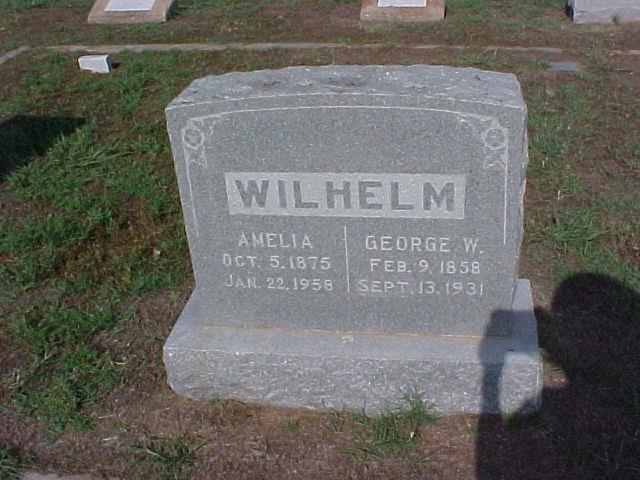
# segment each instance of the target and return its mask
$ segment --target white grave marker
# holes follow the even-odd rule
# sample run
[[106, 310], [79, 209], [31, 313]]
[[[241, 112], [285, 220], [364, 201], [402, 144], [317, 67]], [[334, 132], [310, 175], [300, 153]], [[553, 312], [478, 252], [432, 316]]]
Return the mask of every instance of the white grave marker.
[[170, 11], [176, 0], [96, 0], [94, 5], [88, 17], [88, 23], [97, 24], [124, 24], [157, 23], [166, 22]]
[[111, 61], [109, 55], [87, 55], [85, 56], [79, 57], [78, 61], [80, 69], [84, 71], [89, 71], [95, 73], [110, 73], [112, 69]]
[[378, 0], [378, 7], [426, 7], [427, 3], [427, 0]]
[[443, 20], [445, 13], [445, 0], [363, 0], [360, 16], [360, 19], [365, 22], [384, 22], [407, 23], [433, 21]]
[[116, 12], [139, 11], [149, 11], [153, 6], [156, 0], [109, 0], [104, 12]]

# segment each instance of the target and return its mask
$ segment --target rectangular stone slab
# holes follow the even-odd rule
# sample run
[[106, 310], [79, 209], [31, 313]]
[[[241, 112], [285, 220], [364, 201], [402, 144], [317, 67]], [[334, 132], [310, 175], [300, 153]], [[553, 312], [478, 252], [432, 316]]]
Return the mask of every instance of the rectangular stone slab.
[[529, 282], [520, 280], [512, 310], [508, 315], [515, 327], [512, 337], [442, 337], [423, 335], [390, 335], [354, 332], [339, 334], [315, 331], [245, 328], [219, 325], [206, 311], [207, 303], [198, 292], [189, 300], [164, 348], [164, 358], [170, 386], [179, 394], [194, 398], [216, 397], [265, 402], [286, 406], [364, 410], [369, 413], [381, 412], [393, 407], [405, 394], [417, 393], [439, 413], [466, 412], [529, 412], [539, 408], [542, 384], [542, 366], [538, 348], [536, 326]]
[[608, 23], [613, 22], [617, 23], [634, 22], [640, 21], [640, 0], [567, 0], [567, 8], [575, 23]]
[[109, 0], [105, 8], [105, 12], [122, 11], [147, 11], [151, 10], [156, 0]]
[[428, 0], [377, 0], [377, 6], [380, 7], [425, 7]]
[[196, 282], [196, 294], [209, 321], [229, 327], [446, 335], [509, 335], [510, 320], [495, 313], [511, 311], [522, 232], [522, 203], [527, 162], [526, 109], [518, 83], [513, 75], [479, 70], [418, 66], [331, 66], [229, 74], [197, 80], [169, 105], [166, 112]]
[[445, 14], [445, 0], [363, 0], [360, 15], [361, 22], [392, 22], [405, 23], [417, 22], [438, 21], [443, 19]]
[[86, 55], [78, 58], [78, 62], [80, 70], [89, 71], [95, 73], [110, 73], [112, 70], [112, 65], [111, 60], [109, 55]]
[[89, 14], [88, 23], [99, 24], [126, 24], [149, 23], [158, 23], [165, 22], [172, 7], [174, 6], [175, 0], [97, 0]]

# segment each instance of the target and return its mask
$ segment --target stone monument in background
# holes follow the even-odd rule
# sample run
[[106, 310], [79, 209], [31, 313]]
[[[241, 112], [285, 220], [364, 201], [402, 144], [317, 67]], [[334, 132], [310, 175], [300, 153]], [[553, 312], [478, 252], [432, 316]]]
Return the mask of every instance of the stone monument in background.
[[567, 10], [572, 19], [576, 23], [623, 23], [627, 22], [640, 21], [640, 0], [567, 0]]
[[445, 13], [445, 0], [363, 0], [360, 17], [363, 22], [395, 22], [402, 23], [434, 21], [443, 20]]
[[88, 19], [88, 23], [102, 24], [127, 24], [150, 23], [161, 23], [167, 20], [170, 10], [174, 6], [175, 0], [97, 0], [90, 12]]
[[417, 392], [439, 412], [512, 411], [539, 407], [542, 371], [529, 283], [517, 277], [527, 159], [527, 113], [518, 82], [512, 74], [418, 65], [414, 66], [330, 66], [228, 74], [196, 80], [165, 109], [195, 276], [196, 288], [165, 345], [164, 356], [169, 383], [176, 392], [193, 398], [226, 397], [281, 405], [383, 411], [407, 393]]

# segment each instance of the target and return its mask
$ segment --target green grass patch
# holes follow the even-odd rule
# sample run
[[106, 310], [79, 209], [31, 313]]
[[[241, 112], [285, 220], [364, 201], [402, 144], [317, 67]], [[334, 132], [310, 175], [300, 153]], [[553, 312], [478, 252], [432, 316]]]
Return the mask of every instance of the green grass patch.
[[589, 246], [603, 233], [596, 224], [596, 219], [594, 213], [590, 210], [565, 210], [562, 214], [552, 217], [550, 222], [545, 228], [538, 232], [538, 239], [547, 241], [566, 250], [577, 250], [581, 252], [586, 252]]
[[65, 7], [86, 6], [88, 7], [92, 5], [92, 0], [2, 0], [0, 3], [0, 13], [16, 13], [44, 7], [59, 7], [63, 6]]
[[[633, 103], [622, 99], [629, 98], [628, 85], [622, 84], [612, 88], [605, 87], [608, 70], [600, 68], [600, 72], [577, 77], [559, 86], [545, 86], [530, 89], [528, 102], [529, 114], [530, 162], [527, 181], [546, 199], [529, 209], [526, 228], [530, 254], [539, 261], [552, 255], [556, 260], [549, 264], [559, 282], [580, 270], [601, 273], [638, 288], [638, 265], [633, 260], [633, 253], [638, 247], [638, 222], [628, 222], [640, 214], [636, 195], [637, 183], [624, 170], [633, 171], [635, 162], [633, 149], [637, 136], [629, 125], [629, 119], [634, 118]], [[600, 141], [601, 136], [606, 136], [607, 142]]]
[[[159, 288], [179, 283], [189, 270], [187, 246], [160, 102], [176, 93], [172, 82], [158, 82], [150, 89], [151, 69], [173, 69], [172, 61], [131, 60], [111, 77], [77, 76], [70, 82], [68, 77], [69, 57], [45, 56], [27, 77], [32, 78], [42, 70], [50, 73], [33, 84], [23, 83], [4, 110], [7, 116], [0, 123], [0, 143], [8, 154], [2, 188], [26, 213], [15, 220], [0, 220], [0, 254], [3, 260], [0, 270], [0, 298], [17, 303], [9, 322], [1, 325], [28, 360], [15, 371], [2, 373], [10, 386], [12, 403], [27, 415], [45, 422], [56, 433], [67, 427], [84, 430], [93, 426], [88, 411], [123, 380], [124, 371], [115, 365], [109, 352], [99, 346], [99, 339], [130, 318], [125, 301]], [[59, 96], [79, 98], [70, 111], [67, 99], [56, 106]], [[46, 115], [39, 113], [43, 105], [50, 105]], [[24, 300], [26, 294], [32, 295], [34, 300]]]
[[362, 429], [356, 446], [345, 450], [346, 453], [356, 456], [369, 456], [382, 457], [407, 453], [414, 445], [420, 434], [422, 427], [432, 424], [437, 420], [429, 406], [425, 405], [420, 394], [412, 394], [405, 397], [401, 405], [397, 408], [376, 416], [361, 415], [357, 417], [357, 422]]
[[480, 66], [486, 68], [499, 70], [500, 69], [510, 68], [510, 64], [503, 61], [497, 58], [497, 55], [494, 51], [494, 54], [483, 54], [479, 55], [467, 54], [462, 54], [457, 56], [457, 60], [475, 66]]
[[153, 472], [155, 478], [159, 480], [179, 479], [188, 478], [189, 469], [192, 465], [196, 453], [204, 444], [199, 444], [195, 445], [193, 439], [183, 436], [175, 435], [169, 438], [145, 438], [137, 445], [131, 448], [136, 452], [137, 460], [148, 467], [145, 471], [146, 474]]
[[15, 480], [19, 479], [23, 470], [33, 463], [33, 458], [29, 455], [22, 454], [15, 449], [13, 449], [6, 447], [0, 447], [0, 480]]
[[45, 304], [12, 315], [9, 328], [14, 337], [23, 347], [28, 359], [26, 368], [13, 373], [13, 397], [15, 405], [27, 414], [45, 422], [56, 432], [61, 432], [67, 425], [82, 431], [92, 427], [92, 423], [85, 413], [87, 407], [96, 403], [109, 391], [121, 381], [121, 372], [113, 362], [108, 352], [102, 351], [93, 344], [97, 335], [113, 329], [120, 319], [113, 310], [81, 310], [62, 305]]
[[285, 432], [292, 433], [297, 432], [300, 428], [300, 420], [298, 419], [288, 419], [283, 422], [282, 426], [282, 430]]

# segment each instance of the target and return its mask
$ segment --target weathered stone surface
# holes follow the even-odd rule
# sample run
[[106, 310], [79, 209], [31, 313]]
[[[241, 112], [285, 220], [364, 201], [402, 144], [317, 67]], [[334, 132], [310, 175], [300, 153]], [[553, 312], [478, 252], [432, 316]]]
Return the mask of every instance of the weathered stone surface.
[[[222, 76], [196, 81], [166, 109], [198, 290], [203, 290], [217, 322], [241, 326], [460, 335], [483, 335], [493, 312], [511, 308], [522, 232], [522, 205], [527, 161], [526, 138], [526, 110], [517, 81], [513, 75], [476, 70], [426, 66], [398, 67], [302, 67]], [[250, 189], [266, 189], [265, 207], [258, 207], [259, 198], [250, 198]], [[508, 334], [507, 323], [496, 322], [491, 333]], [[328, 198], [327, 189], [339, 190], [348, 185], [348, 199], [337, 193]], [[286, 208], [280, 207], [279, 186], [283, 191]], [[252, 207], [241, 208], [244, 192]]]
[[377, 0], [377, 6], [380, 7], [427, 7], [427, 0]]
[[[295, 405], [342, 404], [361, 409], [363, 402], [375, 409], [396, 398], [403, 388], [431, 386], [426, 398], [436, 402], [441, 411], [484, 409], [478, 392], [485, 363], [502, 378], [504, 405], [518, 409], [538, 387], [539, 359], [534, 353], [535, 327], [527, 292], [518, 304], [534, 330], [513, 313], [518, 258], [522, 232], [522, 205], [527, 161], [526, 108], [515, 76], [471, 69], [422, 66], [331, 66], [221, 75], [196, 81], [169, 105], [166, 112], [197, 287], [164, 349], [168, 375], [173, 388], [190, 396], [221, 395]], [[530, 331], [526, 367], [505, 361], [523, 334]], [[365, 385], [376, 385], [370, 392], [361, 392]]]
[[[60, 475], [53, 473], [41, 473], [33, 471], [28, 471], [21, 476], [21, 480], [98, 480], [94, 477], [89, 475]], [[109, 480], [116, 480], [118, 479], [112, 478]]]
[[360, 17], [363, 22], [415, 22], [436, 21], [444, 19], [445, 9], [445, 0], [363, 0]]
[[339, 333], [304, 330], [254, 329], [219, 325], [205, 321], [208, 314], [197, 291], [190, 300], [165, 346], [165, 362], [171, 387], [178, 393], [192, 398], [225, 397], [290, 406], [341, 408], [379, 412], [391, 407], [407, 393], [417, 392], [440, 413], [461, 412], [508, 412], [533, 410], [539, 406], [542, 372], [537, 346], [536, 326], [529, 284], [523, 280], [519, 283], [513, 310], [508, 314], [514, 325], [514, 335], [507, 337], [453, 337], [345, 332]]
[[149, 23], [158, 23], [165, 22], [172, 7], [174, 6], [175, 0], [97, 0], [90, 13], [88, 19], [88, 23], [105, 24], [126, 24]]
[[579, 23], [606, 23], [611, 22], [622, 23], [627, 22], [640, 21], [640, 0], [567, 0], [567, 9], [574, 22]]
[[89, 71], [95, 73], [110, 73], [112, 69], [112, 65], [111, 60], [109, 55], [86, 55], [78, 58], [78, 62], [80, 70]]
[[555, 72], [560, 72], [581, 73], [581, 66], [579, 63], [571, 62], [549, 62], [549, 70]]

